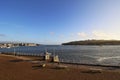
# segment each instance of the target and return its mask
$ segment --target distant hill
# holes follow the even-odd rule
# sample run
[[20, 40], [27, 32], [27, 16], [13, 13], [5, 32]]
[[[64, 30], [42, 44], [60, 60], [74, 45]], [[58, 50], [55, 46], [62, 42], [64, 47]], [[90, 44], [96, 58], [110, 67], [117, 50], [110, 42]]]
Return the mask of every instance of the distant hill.
[[62, 43], [62, 45], [120, 45], [120, 40], [85, 40], [83, 41], [74, 41], [66, 43]]

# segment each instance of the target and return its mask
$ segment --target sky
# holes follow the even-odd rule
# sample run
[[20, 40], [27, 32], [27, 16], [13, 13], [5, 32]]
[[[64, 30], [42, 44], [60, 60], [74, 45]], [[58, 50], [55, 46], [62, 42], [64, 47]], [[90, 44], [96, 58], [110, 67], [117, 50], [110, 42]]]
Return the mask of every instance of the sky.
[[91, 39], [97, 39], [112, 40], [110, 39], [120, 40], [120, 0], [0, 0], [0, 40], [3, 41], [14, 41], [29, 42], [33, 42], [43, 44], [60, 44], [65, 42], [82, 40]]

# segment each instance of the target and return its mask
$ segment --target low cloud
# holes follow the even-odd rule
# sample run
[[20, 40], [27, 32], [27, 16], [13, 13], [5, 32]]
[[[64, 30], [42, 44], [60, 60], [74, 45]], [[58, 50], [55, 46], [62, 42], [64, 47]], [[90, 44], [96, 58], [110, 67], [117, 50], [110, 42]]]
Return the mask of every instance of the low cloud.
[[80, 32], [76, 34], [79, 36], [82, 37], [87, 37], [87, 34], [84, 32]]
[[119, 39], [119, 35], [118, 37], [116, 34], [104, 32], [102, 31], [93, 31], [92, 34], [94, 39]]
[[50, 32], [50, 35], [55, 35], [55, 33], [54, 32]]
[[92, 39], [99, 39], [110, 40], [115, 39], [116, 40], [120, 40], [120, 36], [117, 34], [120, 34], [120, 33], [115, 33], [111, 32], [111, 33], [106, 31], [105, 33], [105, 31], [95, 30], [88, 33], [82, 32], [77, 33], [77, 35], [73, 35], [75, 36], [71, 35], [71, 39], [75, 40], [74, 39], [80, 40], [79, 39], [81, 40]]
[[0, 37], [5, 37], [7, 35], [3, 34], [0, 34]]
[[60, 38], [64, 38], [66, 36], [63, 35], [59, 35]]
[[104, 32], [97, 31], [93, 31], [92, 34], [96, 37], [106, 38], [106, 37], [110, 36], [110, 35]]

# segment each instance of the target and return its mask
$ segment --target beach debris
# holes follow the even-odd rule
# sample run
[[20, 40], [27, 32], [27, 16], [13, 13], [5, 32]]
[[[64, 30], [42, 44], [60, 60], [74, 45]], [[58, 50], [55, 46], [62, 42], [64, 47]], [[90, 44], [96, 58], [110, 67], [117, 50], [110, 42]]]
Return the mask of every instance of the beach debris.
[[84, 71], [82, 72], [86, 73], [102, 73], [102, 69], [92, 68], [88, 69], [90, 70]]
[[44, 68], [45, 66], [46, 68], [46, 64], [44, 63], [39, 65]]
[[34, 60], [30, 61], [32, 64], [37, 64], [41, 62], [39, 61], [32, 61]]
[[40, 65], [35, 65], [31, 67], [34, 69], [39, 69], [47, 67], [46, 66], [46, 64], [38, 64]]
[[69, 67], [65, 65], [58, 65], [54, 68], [59, 69], [67, 69]]

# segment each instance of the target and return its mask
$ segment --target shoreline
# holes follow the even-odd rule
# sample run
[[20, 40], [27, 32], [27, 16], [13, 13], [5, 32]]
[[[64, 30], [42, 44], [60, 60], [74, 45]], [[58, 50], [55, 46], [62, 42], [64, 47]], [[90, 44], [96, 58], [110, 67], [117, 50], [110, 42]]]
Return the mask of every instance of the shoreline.
[[[79, 65], [90, 66], [99, 67], [112, 68], [120, 69], [120, 66], [118, 65], [109, 65], [95, 64], [91, 64], [83, 63], [79, 63], [65, 62], [59, 62], [60, 64], [64, 64], [68, 65], [66, 64], [73, 65]], [[8, 54], [2, 53], [1, 54], [8, 56], [15, 57], [19, 59], [28, 60], [32, 60], [36, 58], [36, 61], [37, 59], [42, 61], [43, 56], [39, 56], [25, 55], [13, 55], [13, 53]], [[52, 62], [48, 61], [46, 62], [53, 63], [59, 63], [57, 62]]]
[[[38, 63], [43, 62], [49, 64], [57, 64], [66, 65], [70, 67], [73, 66], [71, 67], [78, 66], [76, 67], [80, 66], [84, 66], [98, 68], [110, 70], [120, 70], [120, 66], [116, 66], [115, 64], [115, 66], [111, 65], [107, 65], [93, 64], [89, 64], [81, 63], [77, 63], [63, 62], [58, 62], [44, 61], [42, 58], [44, 57], [40, 56], [31, 56], [21, 55], [23, 56], [17, 55], [19, 56], [15, 55], [17, 56], [13, 55], [5, 54], [0, 54], [1, 55], [15, 58], [25, 60], [23, 61], [34, 62], [40, 62]], [[111, 69], [109, 69], [109, 68], [110, 68]]]

